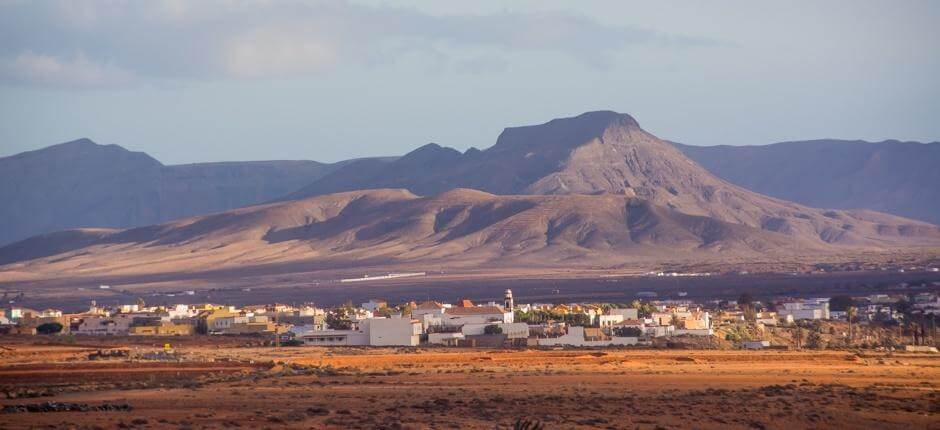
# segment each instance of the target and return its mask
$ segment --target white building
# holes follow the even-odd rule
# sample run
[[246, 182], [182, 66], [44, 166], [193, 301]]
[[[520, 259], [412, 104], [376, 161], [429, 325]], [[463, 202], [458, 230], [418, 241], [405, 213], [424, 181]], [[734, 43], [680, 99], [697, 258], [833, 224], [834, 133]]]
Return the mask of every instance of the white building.
[[475, 335], [483, 335], [487, 326], [495, 325], [500, 328], [502, 334], [506, 335], [508, 339], [524, 339], [529, 337], [529, 325], [525, 323], [474, 323], [472, 324], [466, 324], [461, 327], [461, 333], [466, 336]]
[[514, 316], [512, 311], [508, 311], [499, 306], [473, 306], [469, 307], [454, 307], [445, 309], [441, 319], [444, 326], [462, 326], [466, 324], [505, 323], [513, 323]]
[[638, 309], [632, 308], [616, 308], [610, 310], [609, 315], [618, 315], [622, 316], [622, 320], [634, 320], [638, 319]]
[[360, 329], [368, 333], [370, 346], [417, 346], [420, 341], [420, 336], [422, 332], [422, 326], [420, 321], [409, 319], [411, 318], [371, 318], [360, 323]]
[[787, 320], [791, 318], [795, 320], [807, 319], [811, 320], [830, 319], [829, 302], [826, 297], [821, 299], [809, 299], [802, 301], [782, 303], [782, 309], [778, 308], [777, 312], [778, 316], [781, 320]]
[[435, 345], [441, 345], [456, 346], [458, 342], [464, 340], [465, 338], [464, 334], [459, 332], [448, 332], [444, 333], [428, 333], [428, 344]]
[[307, 330], [300, 333], [299, 338], [307, 345], [334, 346], [415, 346], [419, 345], [422, 328], [420, 321], [405, 318], [370, 318], [359, 321], [357, 330]]
[[623, 337], [613, 336], [606, 339], [588, 340], [585, 335], [585, 328], [580, 326], [570, 326], [567, 333], [562, 336], [551, 338], [539, 338], [537, 341], [539, 346], [570, 346], [589, 347], [618, 346], [635, 345], [639, 342], [637, 337]]
[[625, 320], [624, 316], [621, 314], [612, 314], [608, 315], [598, 315], [597, 319], [599, 327], [603, 328], [612, 326], [621, 323]]
[[359, 330], [321, 330], [317, 331], [311, 331], [299, 336], [305, 345], [314, 346], [367, 346], [369, 339], [367, 334]]

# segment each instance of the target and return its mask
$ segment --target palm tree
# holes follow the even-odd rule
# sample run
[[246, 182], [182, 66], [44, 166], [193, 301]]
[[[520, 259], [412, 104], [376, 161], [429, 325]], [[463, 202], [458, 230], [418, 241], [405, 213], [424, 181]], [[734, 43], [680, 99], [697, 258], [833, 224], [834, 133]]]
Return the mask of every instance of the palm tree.
[[857, 315], [857, 307], [853, 306], [846, 307], [846, 313], [849, 325], [849, 334], [850, 346], [854, 341], [854, 327], [853, 322]]

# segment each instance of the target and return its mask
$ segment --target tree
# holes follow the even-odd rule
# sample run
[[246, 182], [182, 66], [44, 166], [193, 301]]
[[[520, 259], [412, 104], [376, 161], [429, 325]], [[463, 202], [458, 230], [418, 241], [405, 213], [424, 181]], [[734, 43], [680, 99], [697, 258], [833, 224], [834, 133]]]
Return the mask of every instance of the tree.
[[63, 328], [63, 325], [57, 322], [51, 322], [45, 323], [40, 325], [36, 327], [36, 332], [39, 334], [48, 335], [57, 334], [61, 332]]
[[748, 293], [742, 293], [739, 297], [737, 301], [738, 305], [742, 307], [743, 308], [744, 306], [748, 306], [754, 303], [754, 298]]
[[325, 320], [329, 328], [337, 330], [349, 330], [352, 325], [351, 319], [349, 317], [349, 308], [336, 308], [327, 313]]
[[683, 329], [685, 328], [684, 321], [680, 320], [677, 316], [677, 315], [673, 314], [670, 319], [670, 325], [678, 329]]
[[824, 342], [821, 334], [816, 330], [811, 330], [806, 340], [807, 347], [814, 349], [822, 349], [824, 346]]
[[797, 326], [794, 335], [794, 341], [795, 339], [797, 349], [801, 349], [805, 333], [803, 328], [799, 326]]
[[485, 326], [484, 330], [484, 334], [491, 335], [498, 334], [502, 334], [503, 332], [502, 328], [498, 325], [492, 324], [493, 325], [489, 325]]
[[582, 313], [570, 313], [564, 315], [562, 319], [565, 323], [571, 326], [591, 326], [591, 319], [589, 315]]
[[614, 334], [619, 337], [640, 337], [642, 334], [642, 330], [637, 327], [615, 327], [613, 330]]
[[140, 310], [146, 307], [146, 303], [144, 299], [142, 297], [138, 297], [136, 300], [136, 304]]
[[845, 311], [846, 312], [847, 318], [849, 325], [849, 335], [850, 345], [854, 340], [854, 326], [853, 322], [857, 316], [857, 307], [853, 306], [848, 306]]
[[634, 300], [629, 306], [638, 310], [638, 317], [643, 318], [649, 318], [653, 312], [657, 310], [655, 306], [647, 302], [643, 302], [639, 300]]
[[848, 308], [856, 305], [855, 300], [851, 296], [843, 295], [838, 295], [830, 298], [829, 302], [829, 306], [831, 311], [841, 311], [839, 312], [847, 311]]

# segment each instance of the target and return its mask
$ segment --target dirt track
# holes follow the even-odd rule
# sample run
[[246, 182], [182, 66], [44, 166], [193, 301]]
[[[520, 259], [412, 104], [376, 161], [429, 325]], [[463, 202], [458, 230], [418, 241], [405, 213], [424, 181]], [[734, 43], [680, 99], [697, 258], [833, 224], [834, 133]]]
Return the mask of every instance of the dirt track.
[[[0, 384], [7, 390], [25, 383], [20, 378], [32, 368], [31, 387], [55, 386], [51, 397], [2, 399], [4, 405], [54, 401], [102, 404], [128, 403], [133, 411], [21, 413], [0, 415], [0, 428], [24, 428], [72, 422], [78, 426], [200, 428], [243, 427], [282, 428], [509, 428], [517, 418], [538, 419], [551, 428], [940, 428], [940, 358], [934, 355], [865, 353], [857, 354], [842, 351], [784, 352], [616, 350], [519, 351], [424, 349], [415, 350], [291, 348], [287, 349], [188, 346], [185, 351], [191, 362], [130, 364], [127, 373], [107, 372], [125, 366], [120, 363], [103, 364], [77, 361], [52, 365], [24, 364], [15, 351], [1, 360], [17, 362], [0, 368]], [[104, 383], [93, 376], [105, 373], [121, 380], [117, 385]], [[73, 379], [49, 378], [65, 365]], [[53, 359], [64, 353], [60, 347], [50, 347]], [[227, 361], [197, 364], [211, 357]], [[267, 365], [247, 365], [247, 359]]]

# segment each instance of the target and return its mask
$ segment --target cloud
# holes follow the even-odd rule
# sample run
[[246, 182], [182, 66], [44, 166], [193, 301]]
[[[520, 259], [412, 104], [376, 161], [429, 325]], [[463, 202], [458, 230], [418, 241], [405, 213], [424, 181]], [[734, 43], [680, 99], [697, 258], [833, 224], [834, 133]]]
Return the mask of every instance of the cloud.
[[[553, 52], [589, 66], [602, 65], [619, 51], [631, 45], [653, 45], [672, 48], [714, 43], [710, 40], [659, 33], [653, 30], [604, 25], [583, 16], [567, 12], [505, 13], [482, 15], [431, 15], [405, 8], [368, 6], [340, 1], [263, 0], [137, 1], [97, 0], [56, 0], [43, 2], [0, 1], [0, 83], [87, 87], [120, 85], [150, 79], [251, 79], [303, 75], [350, 65], [386, 65], [408, 55], [425, 55], [428, 62], [447, 62], [453, 66], [468, 65], [471, 72], [503, 69], [507, 61], [520, 52]], [[492, 58], [494, 65], [483, 63]]]
[[6, 59], [0, 57], [0, 79], [13, 83], [42, 86], [72, 88], [94, 88], [122, 86], [132, 81], [131, 74], [111, 64], [99, 64], [89, 60], [83, 55], [77, 55], [70, 59], [63, 59], [27, 51], [14, 58]]

